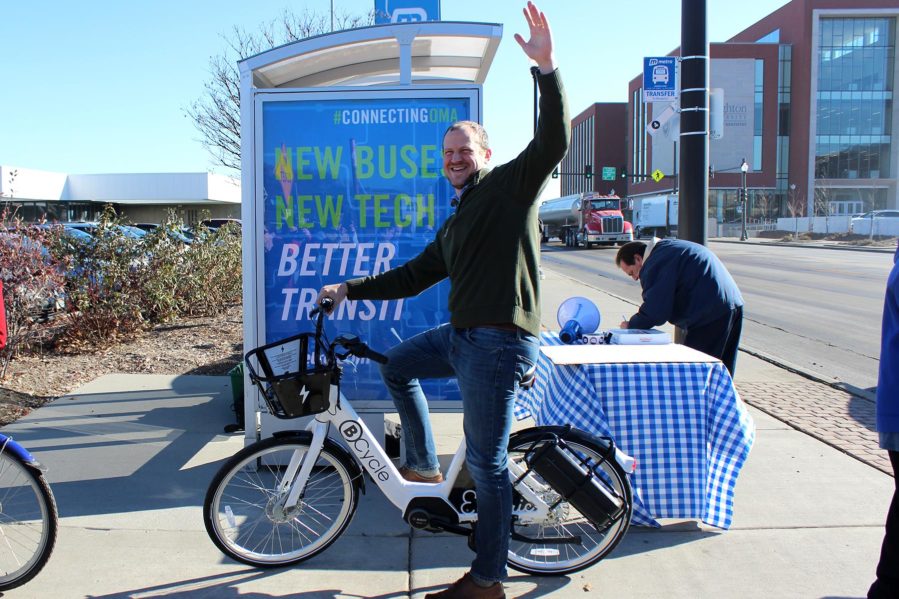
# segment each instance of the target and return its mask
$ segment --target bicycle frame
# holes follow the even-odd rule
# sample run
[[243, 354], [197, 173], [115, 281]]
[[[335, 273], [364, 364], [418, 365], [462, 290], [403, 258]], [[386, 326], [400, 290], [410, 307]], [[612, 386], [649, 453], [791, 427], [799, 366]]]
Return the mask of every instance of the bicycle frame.
[[[292, 456], [278, 488], [278, 495], [286, 506], [297, 505], [330, 429], [333, 424], [357, 461], [391, 502], [404, 513], [413, 500], [424, 498], [441, 498], [457, 514], [459, 522], [473, 522], [477, 520], [474, 489], [470, 500], [464, 492], [460, 511], [449, 500], [451, 491], [455, 489], [456, 481], [464, 466], [466, 445], [464, 437], [453, 457], [442, 483], [416, 483], [405, 480], [351, 404], [335, 384], [329, 388], [329, 408], [315, 416], [305, 429], [313, 435], [306, 455], [314, 459], [305, 459], [298, 451]], [[513, 514], [520, 522], [527, 523], [541, 520], [548, 516], [551, 508], [540, 496], [548, 487], [536, 481], [528, 468], [509, 460], [509, 476], [514, 488], [523, 498], [522, 509], [513, 506]], [[323, 309], [316, 314], [313, 351], [315, 366], [332, 365], [335, 358], [342, 359], [351, 354], [386, 362], [386, 358], [370, 350], [356, 338], [350, 340], [339, 338], [327, 349], [324, 358], [320, 355], [323, 319], [328, 307], [323, 303]], [[252, 350], [244, 356], [252, 380], [261, 386], [260, 381], [274, 383], [273, 372], [259, 352], [277, 345], [300, 338], [308, 339], [308, 334], [302, 333], [296, 336]], [[615, 459], [626, 472], [634, 472], [635, 460], [615, 448]], [[257, 375], [251, 357], [255, 355], [268, 378]], [[341, 344], [347, 351], [344, 355], [334, 351]], [[302, 345], [304, 354], [309, 351], [308, 345]]]
[[[332, 386], [331, 391], [331, 406], [328, 411], [319, 414], [307, 425], [306, 430], [312, 433], [313, 438], [305, 458], [296, 451], [287, 467], [279, 491], [284, 500], [284, 505], [295, 505], [300, 499], [313, 466], [328, 434], [332, 423], [359, 463], [391, 503], [404, 513], [412, 500], [426, 497], [441, 498], [450, 506], [449, 496], [464, 465], [466, 446], [464, 437], [452, 459], [443, 482], [435, 484], [410, 482], [403, 478], [378, 441], [347, 399]], [[514, 509], [513, 514], [523, 523], [538, 521], [547, 517], [550, 507], [535, 490], [542, 490], [543, 486], [535, 481], [524, 467], [509, 461], [509, 475], [516, 489], [529, 504], [526, 509]], [[473, 495], [463, 503], [463, 511], [456, 510], [460, 523], [475, 522], [477, 517]], [[464, 505], [471, 505], [470, 510], [465, 510]]]

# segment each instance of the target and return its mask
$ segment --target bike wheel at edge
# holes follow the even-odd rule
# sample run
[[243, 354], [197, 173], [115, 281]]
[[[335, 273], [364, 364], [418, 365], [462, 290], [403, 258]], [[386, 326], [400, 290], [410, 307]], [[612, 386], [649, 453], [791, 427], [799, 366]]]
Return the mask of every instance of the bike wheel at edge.
[[[622, 468], [613, 460], [602, 460], [600, 456], [604, 454], [604, 448], [591, 441], [566, 437], [565, 441], [570, 449], [584, 456], [616, 494], [625, 499], [626, 510], [618, 519], [605, 529], [599, 529], [567, 502], [563, 502], [553, 510], [552, 520], [538, 524], [514, 525], [516, 531], [530, 538], [538, 538], [580, 536], [581, 544], [525, 542], [511, 539], [509, 552], [508, 565], [515, 570], [534, 575], [560, 575], [576, 572], [597, 562], [609, 554], [624, 536], [629, 526], [633, 508], [631, 487]], [[525, 452], [533, 447], [533, 440], [524, 440], [509, 447], [509, 460], [523, 461]], [[551, 504], [560, 497], [550, 490], [544, 500]], [[536, 472], [531, 473], [542, 482]]]
[[48, 484], [39, 471], [27, 466], [16, 457], [5, 452], [0, 454], [0, 592], [23, 585], [34, 578], [46, 564], [53, 550], [57, 534], [57, 510], [54, 498]]
[[238, 561], [259, 567], [275, 567], [294, 564], [312, 557], [325, 549], [341, 535], [351, 520], [357, 506], [358, 492], [347, 457], [329, 447], [331, 440], [325, 443], [298, 504], [285, 508], [279, 501], [278, 490], [286, 466], [295, 451], [306, 453], [309, 448], [309, 439], [298, 437], [275, 437], [258, 442], [242, 450], [226, 462], [213, 479], [204, 502], [204, 521], [211, 539], [221, 551]]

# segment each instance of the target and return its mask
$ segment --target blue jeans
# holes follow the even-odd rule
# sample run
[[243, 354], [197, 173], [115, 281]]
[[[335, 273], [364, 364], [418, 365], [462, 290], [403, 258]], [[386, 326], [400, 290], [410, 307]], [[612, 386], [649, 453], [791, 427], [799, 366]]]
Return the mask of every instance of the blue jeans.
[[485, 581], [500, 581], [506, 578], [506, 564], [510, 537], [512, 492], [507, 470], [507, 454], [515, 396], [522, 377], [537, 362], [539, 347], [537, 338], [525, 332], [484, 327], [461, 329], [445, 324], [405, 341], [387, 352], [389, 363], [381, 366], [381, 373], [395, 403], [402, 425], [407, 467], [425, 474], [435, 473], [439, 466], [428, 415], [427, 403], [418, 379], [457, 377], [462, 398], [467, 467], [474, 481], [477, 493], [478, 521], [475, 538], [476, 556], [471, 568], [473, 576]]

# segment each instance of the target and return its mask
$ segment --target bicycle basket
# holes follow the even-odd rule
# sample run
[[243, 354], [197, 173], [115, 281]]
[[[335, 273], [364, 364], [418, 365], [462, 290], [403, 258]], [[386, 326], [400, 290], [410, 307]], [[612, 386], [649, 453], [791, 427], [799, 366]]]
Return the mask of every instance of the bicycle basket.
[[330, 406], [331, 387], [339, 385], [339, 375], [337, 367], [324, 362], [322, 345], [316, 341], [313, 333], [303, 333], [251, 350], [245, 357], [251, 381], [259, 388], [270, 413], [279, 418], [287, 419], [317, 414], [326, 411]]

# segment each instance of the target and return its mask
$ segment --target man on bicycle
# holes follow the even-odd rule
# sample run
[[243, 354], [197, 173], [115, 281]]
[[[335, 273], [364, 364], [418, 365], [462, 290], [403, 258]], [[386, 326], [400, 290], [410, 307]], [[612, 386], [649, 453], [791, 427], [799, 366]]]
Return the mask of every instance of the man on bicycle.
[[523, 11], [530, 30], [530, 40], [514, 35], [526, 55], [539, 67], [540, 115], [534, 138], [514, 160], [493, 169], [486, 168], [491, 155], [486, 131], [477, 122], [463, 121], [451, 124], [443, 139], [443, 172], [456, 193], [453, 203], [457, 208], [438, 231], [434, 240], [418, 255], [404, 265], [381, 274], [322, 287], [318, 299], [397, 299], [416, 295], [445, 278], [450, 278], [449, 302], [450, 322], [408, 339], [386, 353], [390, 362], [380, 368], [401, 420], [407, 458], [401, 473], [409, 481], [439, 483], [442, 479], [420, 379], [457, 377], [462, 398], [467, 465], [476, 487], [478, 516], [475, 538], [476, 556], [468, 573], [447, 589], [426, 597], [449, 598], [502, 598], [510, 536], [512, 492], [507, 470], [507, 452], [515, 395], [521, 379], [537, 363], [541, 314], [539, 298], [539, 234], [536, 202], [552, 171], [566, 153], [571, 133], [566, 98], [554, 60], [552, 37], [548, 21], [531, 1]]

